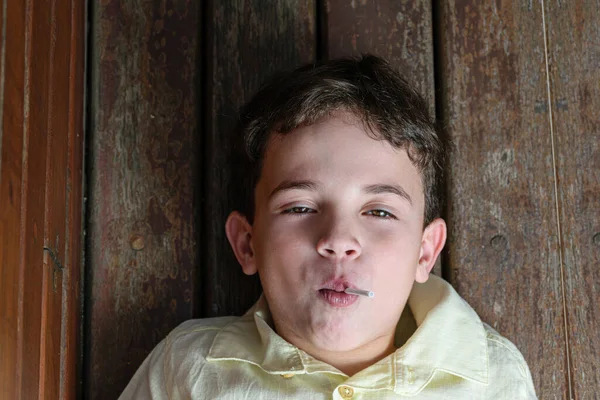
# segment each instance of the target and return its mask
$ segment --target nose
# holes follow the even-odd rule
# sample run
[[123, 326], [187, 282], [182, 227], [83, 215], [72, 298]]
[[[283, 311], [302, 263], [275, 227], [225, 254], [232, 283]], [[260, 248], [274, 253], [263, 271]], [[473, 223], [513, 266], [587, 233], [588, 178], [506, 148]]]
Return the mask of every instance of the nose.
[[344, 261], [356, 259], [360, 256], [362, 249], [360, 243], [355, 236], [349, 224], [333, 223], [317, 243], [317, 252], [323, 257], [337, 261]]

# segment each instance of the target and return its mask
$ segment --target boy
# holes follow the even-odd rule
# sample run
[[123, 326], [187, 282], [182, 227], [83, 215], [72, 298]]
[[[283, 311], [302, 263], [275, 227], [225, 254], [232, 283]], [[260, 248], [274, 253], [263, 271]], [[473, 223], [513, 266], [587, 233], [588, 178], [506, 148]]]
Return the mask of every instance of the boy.
[[191, 399], [321, 399], [406, 398], [416, 396], [422, 399], [535, 399], [530, 371], [516, 347], [478, 319], [476, 314], [444, 280], [429, 274], [446, 240], [446, 225], [439, 217], [438, 187], [445, 154], [423, 99], [384, 61], [371, 55], [358, 59], [341, 59], [301, 68], [273, 79], [250, 101], [242, 117], [245, 147], [255, 169], [254, 207], [246, 216], [233, 211], [226, 222], [226, 235], [245, 274], [258, 273], [265, 293], [245, 316], [186, 321], [161, 342], [142, 364], [121, 398]]

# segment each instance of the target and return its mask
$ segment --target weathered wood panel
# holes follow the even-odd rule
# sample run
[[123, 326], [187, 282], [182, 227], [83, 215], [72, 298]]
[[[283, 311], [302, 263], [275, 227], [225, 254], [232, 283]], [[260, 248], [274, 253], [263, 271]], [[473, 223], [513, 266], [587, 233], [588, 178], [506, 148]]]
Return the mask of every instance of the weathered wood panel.
[[312, 61], [316, 56], [315, 5], [313, 0], [278, 0], [267, 2], [211, 2], [206, 16], [208, 37], [206, 47], [208, 51], [202, 58], [207, 62], [206, 115], [204, 134], [204, 183], [202, 264], [204, 268], [202, 316], [242, 314], [258, 297], [260, 290], [258, 279], [244, 276], [229, 246], [224, 229], [226, 218], [231, 211], [247, 206], [247, 193], [251, 193], [242, 149], [233, 146], [234, 140], [232, 136], [240, 106], [250, 98], [268, 76], [278, 70], [294, 68], [300, 64]]
[[[6, 58], [5, 54], [6, 38], [6, 21], [4, 17], [4, 10], [7, 4], [7, 0], [3, 0], [0, 4], [0, 120], [2, 119], [3, 111], [4, 85], [4, 66]], [[1, 152], [2, 134], [2, 130], [0, 127], [0, 150]]]
[[199, 2], [180, 0], [170, 2], [123, 0], [94, 2], [92, 9], [91, 92], [91, 117], [89, 179], [90, 185], [87, 271], [88, 275], [85, 368], [86, 372], [85, 395], [92, 399], [110, 399], [118, 396], [148, 353], [174, 327], [194, 314], [196, 279], [197, 228], [194, 215], [195, 195], [194, 190], [198, 180], [197, 164], [198, 140], [196, 117], [196, 64], [199, 24]]
[[435, 115], [434, 86], [432, 20], [432, 1], [421, 0], [409, 2], [405, 1], [381, 0], [366, 1], [326, 0], [326, 12], [325, 23], [327, 49], [326, 53], [330, 58], [365, 53], [370, 53], [383, 57], [399, 69], [429, 101], [431, 114]]
[[[22, 188], [23, 168], [22, 164], [24, 111], [25, 53], [25, 2], [18, 0], [5, 1], [5, 18], [2, 19], [3, 27], [1, 42], [3, 58], [1, 62], [4, 66], [0, 80], [3, 85], [0, 94], [2, 113], [0, 141], [0, 285], [0, 352], [0, 393], [11, 399], [17, 398], [20, 389], [20, 363], [19, 348], [21, 344], [20, 327], [21, 319], [19, 314], [20, 286], [22, 198]], [[6, 53], [14, 55], [6, 58]]]
[[514, 342], [524, 355], [531, 369], [538, 396], [542, 398], [567, 397], [567, 365], [559, 255], [559, 243], [554, 194], [551, 135], [547, 94], [542, 10], [539, 2], [504, 2], [448, 1], [443, 3], [440, 17], [443, 107], [444, 122], [453, 144], [449, 166], [448, 193], [449, 251], [448, 258], [452, 283], [485, 321]]
[[26, 121], [23, 158], [23, 181], [24, 223], [22, 227], [22, 281], [21, 285], [22, 319], [22, 329], [23, 335], [21, 353], [22, 360], [21, 395], [23, 399], [32, 399], [43, 395], [42, 361], [43, 357], [41, 342], [43, 320], [46, 316], [42, 307], [45, 270], [50, 267], [44, 260], [46, 204], [47, 150], [48, 139], [49, 96], [48, 89], [49, 83], [51, 23], [51, 4], [49, 0], [43, 0], [28, 4], [30, 12], [29, 19], [31, 33], [27, 59], [26, 72], [29, 85], [26, 95]]
[[[326, 54], [329, 58], [370, 53], [383, 57], [399, 69], [405, 78], [411, 82], [428, 101], [431, 117], [435, 116], [434, 57], [431, 1], [402, 2], [387, 0], [379, 0], [364, 2], [341, 0], [327, 0], [326, 5], [324, 22]], [[437, 261], [433, 270], [434, 274], [441, 276], [441, 259]]]
[[600, 11], [597, 2], [579, 0], [559, 3], [547, 2], [545, 15], [548, 38], [548, 66], [550, 73], [550, 90], [558, 188], [558, 203], [560, 219], [564, 272], [572, 387], [572, 398], [579, 399], [596, 398], [600, 385], [600, 273], [600, 119], [597, 114], [600, 107]]
[[47, 61], [49, 68], [45, 92], [48, 97], [48, 111], [47, 142], [46, 156], [45, 196], [44, 247], [42, 295], [42, 311], [40, 377], [40, 396], [49, 399], [55, 399], [59, 397], [61, 377], [61, 340], [63, 324], [62, 318], [63, 270], [65, 263], [67, 182], [67, 170], [68, 144], [70, 59], [71, 13], [70, 0], [53, 0], [49, 5], [50, 16], [49, 55]]
[[65, 265], [63, 273], [63, 286], [61, 352], [61, 364], [60, 399], [82, 399], [81, 386], [81, 356], [82, 352], [81, 335], [81, 272], [83, 240], [82, 219], [83, 194], [84, 124], [84, 82], [86, 27], [86, 5], [78, 0], [71, 0], [69, 21], [71, 26], [71, 35], [68, 40], [70, 45], [69, 74], [68, 145], [68, 159], [66, 189], [67, 193], [66, 210]]
[[[73, 353], [67, 361], [64, 350], [66, 342], [75, 343], [78, 338], [72, 335], [79, 321], [79, 303], [75, 303], [69, 317], [63, 314], [64, 301], [72, 301], [71, 292], [63, 290], [62, 274], [72, 267], [64, 256], [66, 247], [81, 249], [82, 174], [83, 144], [81, 123], [76, 129], [80, 139], [68, 141], [73, 129], [69, 120], [82, 121], [83, 111], [84, 12], [78, 13], [75, 21], [71, 12], [71, 0], [27, 1], [7, 0], [3, 10], [6, 35], [2, 35], [3, 57], [2, 100], [0, 147], [2, 154], [0, 161], [0, 288], [0, 317], [2, 333], [0, 337], [0, 392], [4, 398], [59, 398], [62, 382], [71, 382], [73, 395], [77, 381], [76, 370], [77, 356]], [[70, 197], [69, 212], [78, 221], [67, 230], [67, 195], [72, 191], [77, 197]], [[76, 52], [71, 46], [72, 26], [77, 27], [73, 34], [80, 44]], [[71, 69], [70, 60], [77, 60], [78, 72]], [[68, 168], [68, 154], [78, 154]], [[71, 280], [77, 287], [80, 282]]]

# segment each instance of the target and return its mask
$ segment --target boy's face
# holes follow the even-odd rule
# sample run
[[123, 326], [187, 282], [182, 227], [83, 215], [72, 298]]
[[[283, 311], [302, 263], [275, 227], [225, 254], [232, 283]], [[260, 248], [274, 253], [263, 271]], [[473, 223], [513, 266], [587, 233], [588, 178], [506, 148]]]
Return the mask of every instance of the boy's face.
[[[362, 125], [346, 113], [326, 118], [310, 126], [302, 127], [287, 135], [274, 135], [267, 146], [261, 178], [256, 187], [256, 205], [254, 222], [245, 235], [237, 234], [237, 250], [228, 227], [228, 235], [244, 271], [249, 274], [258, 271], [277, 331], [283, 337], [299, 347], [333, 351], [353, 350], [377, 341], [390, 340], [415, 280], [425, 282], [445, 239], [445, 225], [433, 234], [441, 244], [431, 240], [430, 227], [444, 223], [438, 219], [423, 231], [424, 195], [420, 174], [403, 150], [394, 149], [389, 143], [372, 139], [366, 134]], [[342, 293], [346, 287], [370, 290], [376, 294], [373, 299]]]

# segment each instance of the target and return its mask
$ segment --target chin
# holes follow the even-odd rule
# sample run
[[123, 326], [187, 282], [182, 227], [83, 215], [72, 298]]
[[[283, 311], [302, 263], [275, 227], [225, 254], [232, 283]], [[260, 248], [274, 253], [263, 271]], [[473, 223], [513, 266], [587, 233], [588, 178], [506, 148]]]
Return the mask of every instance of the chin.
[[[342, 351], [349, 351], [361, 346], [363, 342], [357, 335], [356, 329], [352, 329], [348, 327], [337, 327], [337, 329], [333, 329], [324, 329], [314, 333], [312, 341], [315, 346], [323, 350], [339, 352]], [[347, 333], [351, 331], [351, 335]]]

